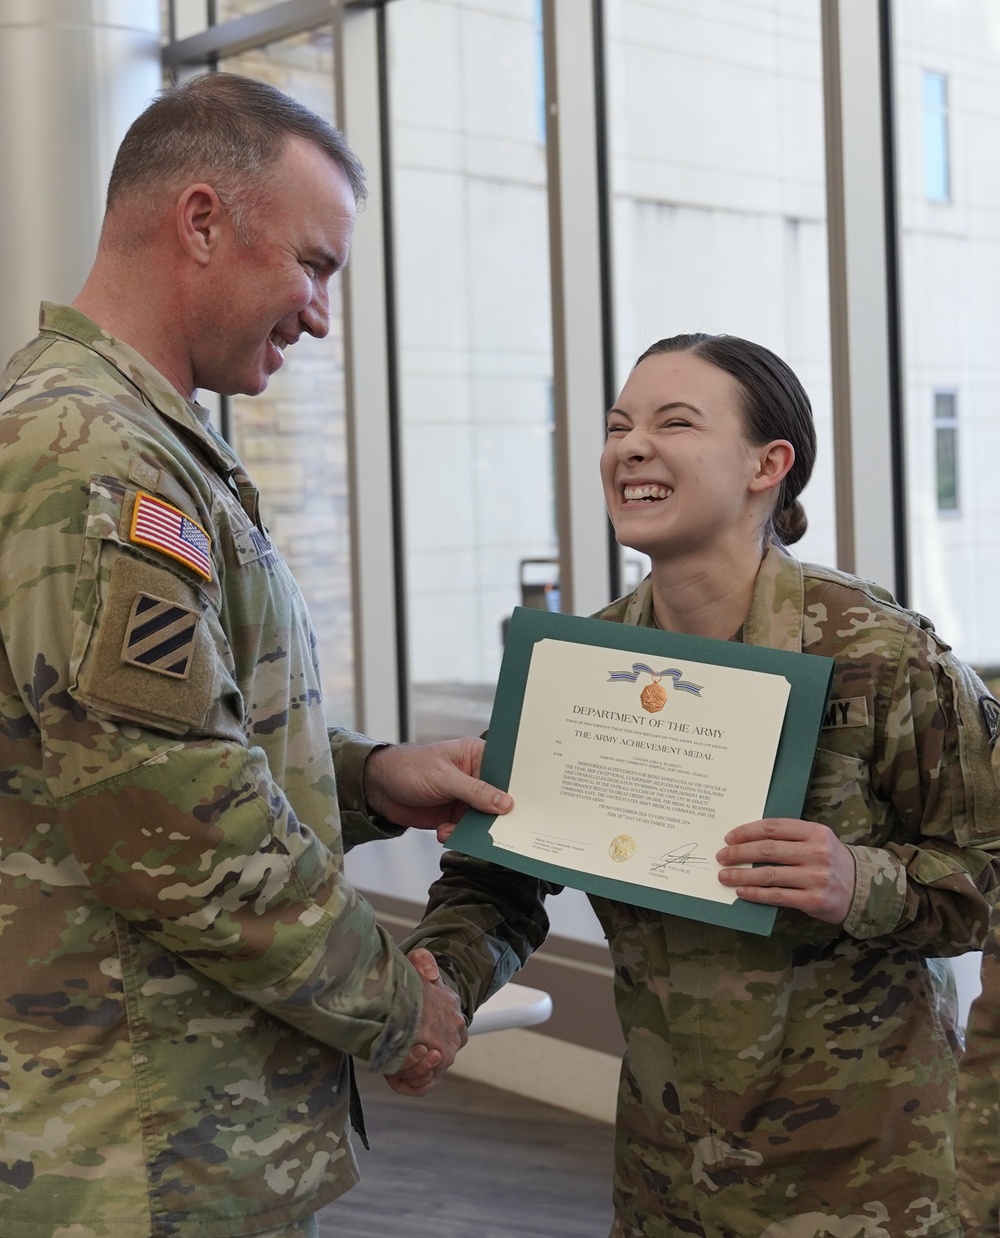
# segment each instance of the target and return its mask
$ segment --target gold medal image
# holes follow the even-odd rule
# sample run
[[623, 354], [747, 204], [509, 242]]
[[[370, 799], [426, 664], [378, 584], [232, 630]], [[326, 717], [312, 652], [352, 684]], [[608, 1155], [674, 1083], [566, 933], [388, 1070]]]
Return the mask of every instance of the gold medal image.
[[616, 862], [624, 862], [630, 859], [635, 853], [636, 847], [635, 839], [625, 833], [613, 838], [609, 847], [609, 856]]
[[655, 713], [662, 710], [667, 700], [666, 690], [662, 686], [658, 676], [654, 676], [652, 682], [643, 689], [639, 701], [646, 712]]

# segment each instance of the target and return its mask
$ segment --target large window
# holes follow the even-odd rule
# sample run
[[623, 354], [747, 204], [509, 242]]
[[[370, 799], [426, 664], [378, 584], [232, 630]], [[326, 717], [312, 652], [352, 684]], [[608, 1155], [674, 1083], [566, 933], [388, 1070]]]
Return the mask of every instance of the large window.
[[[619, 386], [636, 357], [655, 339], [692, 331], [742, 335], [772, 348], [795, 369], [811, 397], [821, 440], [816, 471], [804, 498], [810, 529], [796, 549], [804, 558], [835, 563], [822, 75], [818, 0], [740, 3], [707, 7], [701, 0], [606, 0], [615, 331]], [[626, 560], [626, 584], [636, 571]]]
[[[350, 579], [350, 515], [348, 502], [343, 332], [339, 280], [331, 286], [331, 329], [325, 340], [304, 335], [286, 357], [264, 394], [254, 398], [235, 397], [230, 401], [229, 437], [262, 494], [262, 515], [306, 597], [317, 636], [327, 718], [340, 725], [350, 725], [354, 715], [354, 697]], [[218, 68], [267, 80], [335, 124], [332, 36], [328, 26], [220, 61]], [[219, 20], [235, 18], [265, 6], [246, 0], [224, 0]]]
[[993, 0], [910, 0], [894, 6], [896, 103], [903, 299], [906, 464], [912, 605], [929, 615], [959, 655], [992, 676], [1000, 669], [1000, 638], [995, 619], [1000, 603], [1000, 489], [996, 485], [995, 462], [1000, 456], [1000, 373], [995, 342], [1000, 282], [1000, 179], [985, 152], [992, 150], [1000, 127], [1000, 47], [997, 8]]
[[515, 604], [554, 603], [558, 583], [552, 452], [552, 366], [548, 258], [547, 188], [538, 10], [535, 0], [398, 0], [387, 7], [396, 278], [410, 699], [414, 738], [425, 739], [482, 729], [488, 721], [506, 622]]

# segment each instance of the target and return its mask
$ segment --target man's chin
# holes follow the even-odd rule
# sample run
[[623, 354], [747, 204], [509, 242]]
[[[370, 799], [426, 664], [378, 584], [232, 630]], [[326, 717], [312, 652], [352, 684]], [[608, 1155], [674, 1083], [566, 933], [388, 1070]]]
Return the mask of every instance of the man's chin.
[[239, 380], [230, 380], [225, 391], [220, 387], [215, 389], [220, 395], [231, 396], [241, 395], [251, 397], [262, 394], [266, 389], [272, 375], [264, 369]]

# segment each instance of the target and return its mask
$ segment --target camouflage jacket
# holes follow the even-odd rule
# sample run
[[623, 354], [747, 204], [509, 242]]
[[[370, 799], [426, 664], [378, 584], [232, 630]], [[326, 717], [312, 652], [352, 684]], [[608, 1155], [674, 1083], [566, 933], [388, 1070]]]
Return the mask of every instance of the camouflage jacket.
[[[616, 1236], [663, 1238], [681, 1233], [719, 1238], [763, 1234], [799, 1238], [831, 1233], [888, 1238], [943, 1235], [957, 1228], [952, 1140], [956, 1040], [950, 970], [934, 958], [979, 947], [1000, 871], [982, 847], [1000, 836], [1000, 815], [981, 697], [990, 700], [980, 680], [954, 659], [926, 620], [893, 604], [884, 592], [842, 573], [802, 564], [773, 547], [762, 565], [742, 636], [746, 642], [835, 658], [832, 694], [802, 816], [829, 825], [854, 852], [857, 893], [844, 926], [828, 925], [789, 910], [779, 912], [773, 934], [763, 938], [593, 897], [613, 957], [617, 1005], [626, 1042], [617, 1115], [615, 1183]], [[543, 883], [449, 852], [423, 922], [405, 945], [426, 944], [437, 954], [469, 1009], [504, 981], [544, 934]], [[654, 626], [649, 585], [600, 613], [612, 621]]]
[[959, 1208], [966, 1238], [1000, 1238], [1000, 909], [995, 907], [982, 965], [982, 992], [972, 1004], [967, 1031], [967, 1047], [960, 1061], [957, 1112], [956, 1150]]
[[258, 520], [256, 491], [201, 409], [186, 402], [140, 356], [71, 309], [43, 305], [42, 334], [11, 360], [0, 384], [0, 1230], [5, 1238], [48, 1238], [60, 1225], [111, 1238], [225, 1238], [290, 1223], [345, 1191], [358, 1176], [345, 1126], [350, 1096], [348, 1055], [360, 1055], [379, 1071], [398, 1069], [416, 1036], [421, 982], [343, 875], [343, 836], [353, 842], [388, 834], [366, 819], [360, 778], [371, 741], [326, 727], [309, 618], [292, 577]]

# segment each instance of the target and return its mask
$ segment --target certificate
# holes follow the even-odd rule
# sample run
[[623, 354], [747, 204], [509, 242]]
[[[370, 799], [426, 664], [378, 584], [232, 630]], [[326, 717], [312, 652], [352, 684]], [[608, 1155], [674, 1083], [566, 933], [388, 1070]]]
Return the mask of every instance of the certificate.
[[516, 803], [510, 814], [494, 818], [468, 812], [447, 845], [550, 881], [631, 903], [760, 933], [770, 932], [776, 909], [745, 902], [718, 881], [715, 854], [734, 825], [768, 816], [800, 816], [832, 672], [831, 659], [518, 608], [511, 621], [483, 766], [483, 777], [509, 790]]

